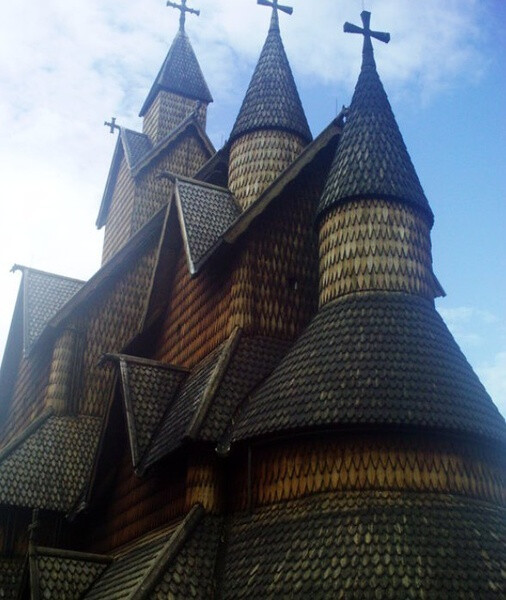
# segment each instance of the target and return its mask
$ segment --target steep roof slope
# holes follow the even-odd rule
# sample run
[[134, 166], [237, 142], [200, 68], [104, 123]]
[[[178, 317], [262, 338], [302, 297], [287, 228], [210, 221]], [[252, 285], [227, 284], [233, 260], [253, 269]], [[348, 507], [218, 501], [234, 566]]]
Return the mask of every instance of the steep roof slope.
[[305, 141], [310, 141], [312, 137], [281, 38], [277, 14], [274, 10], [269, 32], [231, 134], [231, 140], [249, 132], [261, 129], [280, 129], [299, 134]]
[[213, 100], [188, 36], [184, 30], [180, 29], [173, 42], [142, 108], [139, 116], [144, 116], [160, 90], [164, 90], [208, 103], [212, 102]]

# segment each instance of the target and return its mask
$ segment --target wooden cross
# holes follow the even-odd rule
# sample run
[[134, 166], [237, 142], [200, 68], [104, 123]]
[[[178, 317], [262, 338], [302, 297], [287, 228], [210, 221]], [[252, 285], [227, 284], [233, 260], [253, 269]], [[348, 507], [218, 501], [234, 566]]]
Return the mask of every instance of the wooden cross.
[[257, 0], [257, 4], [264, 6], [272, 7], [272, 8], [275, 13], [279, 10], [286, 13], [290, 15], [293, 13], [293, 8], [288, 6], [280, 5], [277, 0]]
[[370, 21], [371, 13], [367, 11], [362, 11], [361, 16], [363, 28], [347, 22], [344, 25], [344, 32], [352, 33], [356, 33], [364, 35], [364, 44], [363, 53], [372, 56], [373, 49], [372, 46], [371, 37], [386, 43], [390, 42], [390, 34], [388, 33], [372, 31], [370, 28]]
[[104, 121], [104, 126], [108, 126], [110, 129], [110, 133], [113, 134], [115, 129], [120, 130], [120, 128], [116, 123], [116, 117], [112, 117], [111, 122]]
[[184, 31], [185, 27], [186, 13], [194, 14], [199, 17], [200, 13], [200, 10], [195, 10], [186, 6], [187, 0], [182, 0], [180, 5], [174, 2], [168, 0], [166, 4], [168, 6], [176, 9], [181, 11], [180, 20], [180, 31]]

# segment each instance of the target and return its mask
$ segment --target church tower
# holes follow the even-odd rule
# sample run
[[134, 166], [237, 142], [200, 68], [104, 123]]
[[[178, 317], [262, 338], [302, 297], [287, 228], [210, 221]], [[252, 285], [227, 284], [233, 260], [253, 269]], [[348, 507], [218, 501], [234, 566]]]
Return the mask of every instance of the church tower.
[[267, 6], [272, 6], [273, 11], [268, 34], [230, 137], [229, 187], [244, 211], [264, 190], [300, 153], [312, 137], [280, 35], [278, 9], [291, 15], [292, 9], [278, 4], [278, 0], [267, 1], [258, 3]]
[[154, 145], [166, 136], [187, 117], [195, 111], [200, 124], [204, 130], [206, 125], [207, 106], [213, 100], [197, 59], [185, 30], [185, 23], [186, 13], [199, 15], [200, 11], [187, 7], [186, 0], [182, 0], [182, 4], [178, 5], [172, 2], [166, 4], [181, 11], [179, 30], [173, 42], [138, 116], [143, 117], [143, 133], [147, 134]]

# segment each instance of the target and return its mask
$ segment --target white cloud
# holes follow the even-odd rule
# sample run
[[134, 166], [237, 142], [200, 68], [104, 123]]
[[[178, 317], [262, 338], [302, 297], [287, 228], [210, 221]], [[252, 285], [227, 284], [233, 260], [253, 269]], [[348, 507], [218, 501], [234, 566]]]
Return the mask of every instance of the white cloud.
[[[0, 131], [0, 175], [2, 182], [0, 233], [0, 286], [3, 300], [0, 312], [0, 354], [6, 336], [19, 279], [7, 273], [14, 262], [81, 277], [89, 277], [98, 266], [101, 236], [93, 228], [115, 140], [102, 126], [103, 119], [115, 114], [123, 125], [140, 128], [136, 114], [161, 63], [177, 27], [177, 15], [166, 9], [164, 0], [87, 0], [34, 2], [19, 0], [4, 4], [0, 24]], [[482, 8], [477, 0], [427, 0], [407, 3], [403, 0], [384, 0], [366, 3], [373, 14], [372, 28], [390, 30], [393, 36], [390, 49], [376, 43], [383, 78], [400, 90], [415, 86], [415, 91], [430, 95], [457, 77], [479, 71], [484, 58], [478, 49]], [[257, 6], [253, 0], [218, 0], [198, 2], [202, 18], [188, 17], [190, 35], [216, 101], [226, 105], [235, 114], [266, 33], [270, 11]], [[283, 35], [297, 78], [316, 83], [327, 82], [352, 86], [358, 73], [360, 40], [342, 34], [343, 20], [358, 22], [360, 9], [355, 1], [320, 0], [315, 2], [294, 0], [294, 17], [281, 16]], [[211, 122], [210, 129], [219, 145], [224, 132], [220, 125]]]

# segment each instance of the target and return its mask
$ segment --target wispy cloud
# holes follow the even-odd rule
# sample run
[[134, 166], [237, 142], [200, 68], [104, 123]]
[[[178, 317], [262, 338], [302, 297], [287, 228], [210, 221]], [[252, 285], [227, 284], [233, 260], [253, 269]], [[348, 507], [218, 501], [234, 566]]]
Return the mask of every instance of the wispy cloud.
[[487, 390], [490, 394], [501, 411], [503, 415], [506, 415], [506, 351], [497, 353], [492, 361], [484, 363], [478, 366], [476, 370]]
[[[83, 278], [89, 277], [99, 264], [101, 237], [93, 228], [115, 140], [102, 128], [103, 119], [115, 114], [123, 125], [139, 128], [137, 112], [161, 63], [177, 27], [177, 15], [171, 15], [163, 0], [76, 0], [72, 2], [19, 0], [4, 4], [0, 24], [0, 174], [2, 181], [0, 232], [0, 287], [3, 293], [0, 315], [0, 355], [6, 335], [19, 279], [7, 273], [14, 261]], [[376, 44], [383, 77], [396, 89], [432, 94], [459, 77], [471, 77], [485, 63], [480, 45], [481, 4], [476, 0], [427, 0], [407, 3], [403, 0], [366, 1], [373, 14], [373, 28], [391, 30], [392, 42], [388, 51]], [[255, 0], [201, 0], [202, 17], [188, 23], [191, 37], [217, 104], [224, 104], [235, 114], [265, 35], [270, 11], [256, 6]], [[316, 2], [294, 0], [294, 17], [281, 16], [285, 44], [299, 81], [314, 83], [329, 82], [350, 87], [355, 81], [360, 59], [360, 42], [342, 34], [343, 20], [357, 21], [360, 9], [356, 1], [320, 0]], [[218, 145], [225, 128], [211, 122], [211, 130]]]

